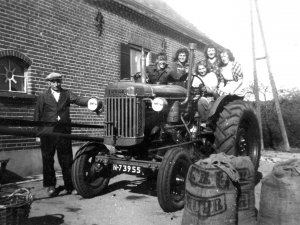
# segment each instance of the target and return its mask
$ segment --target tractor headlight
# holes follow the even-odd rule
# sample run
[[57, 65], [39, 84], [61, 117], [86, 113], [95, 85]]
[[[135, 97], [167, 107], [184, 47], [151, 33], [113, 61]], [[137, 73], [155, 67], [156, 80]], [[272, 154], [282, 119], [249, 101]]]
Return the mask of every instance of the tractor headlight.
[[164, 98], [157, 97], [159, 98], [154, 98], [156, 99], [152, 100], [152, 109], [155, 111], [159, 112], [164, 110], [164, 108], [165, 110], [168, 104], [166, 99]]
[[92, 98], [88, 100], [88, 106], [87, 106], [89, 110], [94, 111], [92, 112], [99, 111], [102, 107], [102, 102], [99, 100], [95, 98]]

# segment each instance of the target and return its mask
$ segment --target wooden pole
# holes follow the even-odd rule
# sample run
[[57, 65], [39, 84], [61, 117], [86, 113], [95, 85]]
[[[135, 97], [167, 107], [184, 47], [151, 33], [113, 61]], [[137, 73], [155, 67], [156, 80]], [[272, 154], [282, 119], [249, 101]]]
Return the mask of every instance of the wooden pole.
[[290, 151], [290, 147], [286, 131], [282, 115], [279, 102], [278, 94], [276, 86], [273, 75], [271, 71], [271, 68], [270, 61], [268, 53], [262, 24], [258, 7], [257, 0], [254, 0], [256, 10], [262, 39], [265, 53], [266, 57], [266, 61], [269, 74], [270, 83], [272, 88], [273, 95], [275, 103], [275, 106], [278, 117], [279, 124], [283, 140], [284, 147], [286, 151]]
[[261, 142], [261, 149], [264, 149], [263, 134], [262, 128], [261, 113], [261, 103], [259, 97], [259, 90], [257, 74], [256, 61], [255, 43], [254, 30], [253, 7], [252, 0], [250, 0], [250, 6], [251, 24], [251, 29], [252, 47], [253, 63], [253, 67], [254, 85], [254, 92], [256, 103], [256, 110], [259, 123], [260, 136]]

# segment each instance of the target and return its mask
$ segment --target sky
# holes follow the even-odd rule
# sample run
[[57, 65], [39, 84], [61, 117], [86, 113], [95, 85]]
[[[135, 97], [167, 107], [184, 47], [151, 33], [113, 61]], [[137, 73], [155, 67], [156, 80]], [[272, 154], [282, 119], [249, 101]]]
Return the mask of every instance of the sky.
[[[167, 4], [209, 37], [218, 43], [232, 51], [237, 61], [241, 63], [244, 71], [245, 83], [249, 83], [253, 81], [253, 62], [251, 30], [250, 1], [254, 0], [164, 0]], [[300, 89], [300, 4], [299, 0], [257, 0], [268, 53], [270, 62], [270, 68], [275, 80], [277, 89], [284, 88], [290, 89], [295, 87]], [[255, 46], [256, 58], [265, 56], [261, 35], [258, 23], [258, 19], [255, 8], [253, 8], [254, 24]], [[266, 64], [266, 60], [257, 60], [257, 74], [259, 83], [269, 86], [269, 75]]]

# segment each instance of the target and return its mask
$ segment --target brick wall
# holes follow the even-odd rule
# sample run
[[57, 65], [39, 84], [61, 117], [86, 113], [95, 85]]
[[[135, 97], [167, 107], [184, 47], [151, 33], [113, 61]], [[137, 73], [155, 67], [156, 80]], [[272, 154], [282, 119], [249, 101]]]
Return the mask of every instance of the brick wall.
[[[58, 0], [54, 1], [42, 0], [0, 0], [0, 50], [12, 49], [26, 55], [32, 62], [28, 79], [28, 93], [32, 95], [39, 95], [47, 86], [44, 77], [51, 72], [59, 72], [64, 75], [63, 86], [82, 96], [96, 96], [102, 98], [104, 94], [104, 88], [110, 82], [116, 81], [120, 76], [120, 43], [128, 43], [128, 34], [133, 34], [141, 40], [145, 39], [150, 40], [151, 50], [156, 53], [161, 50], [161, 40], [165, 39], [167, 43], [167, 51], [169, 62], [179, 47], [187, 47], [189, 40], [183, 37], [171, 35], [158, 29], [150, 29], [121, 14], [117, 15], [112, 11], [100, 7], [91, 1], [77, 0]], [[0, 117], [32, 119], [35, 100], [16, 100], [0, 97]], [[19, 150], [37, 147], [33, 138], [12, 137], [6, 135], [0, 137], [0, 150]], [[102, 124], [103, 116], [98, 117], [84, 108], [74, 106], [71, 110], [72, 122], [92, 124]], [[100, 37], [95, 25], [95, 18], [99, 9], [104, 17], [103, 32]], [[85, 134], [91, 131], [77, 128], [73, 133], [80, 134]], [[197, 61], [204, 56], [199, 50], [196, 54]], [[93, 130], [91, 135], [100, 135], [101, 132]]]

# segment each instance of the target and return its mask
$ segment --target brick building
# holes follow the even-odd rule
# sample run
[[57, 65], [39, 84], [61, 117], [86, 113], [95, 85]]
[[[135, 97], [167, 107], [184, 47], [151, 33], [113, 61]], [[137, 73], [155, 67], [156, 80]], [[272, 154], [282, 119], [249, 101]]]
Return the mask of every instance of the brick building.
[[[0, 118], [7, 118], [32, 120], [36, 96], [48, 86], [44, 78], [51, 72], [61, 72], [64, 76], [64, 87], [72, 90], [79, 95], [103, 97], [105, 86], [110, 82], [126, 78], [140, 70], [139, 60], [141, 55], [141, 46], [147, 51], [147, 64], [151, 63], [155, 58], [155, 54], [164, 49], [167, 53], [169, 63], [178, 48], [183, 47], [188, 47], [188, 43], [197, 43], [196, 62], [203, 57], [203, 50], [207, 44], [214, 44], [219, 48], [223, 48], [188, 23], [164, 3], [159, 0], [148, 1], [143, 0], [5, 0], [0, 0]], [[5, 135], [0, 135], [0, 157], [16, 157], [15, 154], [30, 156], [40, 148], [34, 138]], [[84, 108], [73, 106], [71, 110], [72, 121], [76, 123], [93, 124], [101, 124], [103, 118], [95, 115]], [[98, 130], [74, 129], [72, 133], [97, 135], [101, 134]], [[80, 143], [74, 141], [74, 145]], [[14, 164], [12, 159], [10, 164]]]

